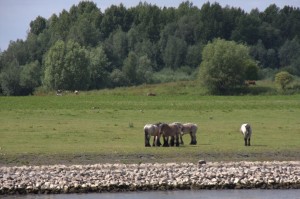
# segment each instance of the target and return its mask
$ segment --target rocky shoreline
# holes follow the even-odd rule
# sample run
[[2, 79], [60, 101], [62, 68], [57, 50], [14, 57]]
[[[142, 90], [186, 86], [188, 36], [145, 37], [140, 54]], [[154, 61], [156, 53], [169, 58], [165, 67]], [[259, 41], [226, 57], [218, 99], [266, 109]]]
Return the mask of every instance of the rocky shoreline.
[[137, 191], [156, 190], [202, 189], [252, 189], [256, 188], [265, 189], [300, 189], [300, 161], [290, 161], [280, 162], [276, 161], [268, 162], [210, 162], [200, 161], [196, 164], [192, 163], [179, 163], [153, 164], [149, 163], [135, 164], [105, 164], [83, 165], [75, 165], [67, 166], [63, 165], [39, 166], [0, 167], [0, 195], [7, 194], [45, 194], [68, 193], [107, 192]]

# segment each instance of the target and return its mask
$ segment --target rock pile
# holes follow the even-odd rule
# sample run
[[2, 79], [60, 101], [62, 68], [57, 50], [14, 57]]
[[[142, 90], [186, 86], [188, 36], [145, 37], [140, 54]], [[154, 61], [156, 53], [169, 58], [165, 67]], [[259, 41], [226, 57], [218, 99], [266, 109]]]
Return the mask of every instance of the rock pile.
[[190, 163], [185, 163], [147, 164], [109, 164], [79, 165], [67, 166], [63, 165], [43, 166], [2, 167], [0, 167], [0, 194], [16, 194], [39, 193], [43, 194], [52, 193], [75, 193], [98, 192], [137, 191], [138, 190], [164, 190], [187, 189], [240, 189], [245, 188], [249, 189], [254, 188], [271, 188], [275, 189], [282, 188], [300, 188], [300, 161], [282, 162], [277, 162], [234, 162], [226, 163], [222, 162], [216, 163], [208, 163], [204, 162], [196, 164]]

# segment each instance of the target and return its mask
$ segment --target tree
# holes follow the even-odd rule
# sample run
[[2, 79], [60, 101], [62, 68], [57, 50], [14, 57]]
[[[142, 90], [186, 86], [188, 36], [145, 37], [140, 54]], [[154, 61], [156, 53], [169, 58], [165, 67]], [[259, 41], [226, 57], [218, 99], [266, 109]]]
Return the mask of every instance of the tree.
[[153, 74], [153, 72], [151, 64], [151, 60], [146, 55], [144, 56], [139, 57], [138, 61], [137, 72], [137, 83], [139, 83], [139, 84], [144, 82], [147, 83], [151, 83]]
[[202, 58], [201, 51], [202, 53], [203, 46], [200, 42], [199, 44], [190, 46], [188, 47], [186, 57], [186, 65], [190, 66], [190, 67], [194, 68], [198, 67], [201, 62]]
[[38, 61], [37, 61], [24, 65], [21, 71], [20, 78], [20, 84], [22, 87], [26, 92], [26, 94], [32, 94], [35, 88], [41, 85], [41, 69], [40, 65]]
[[109, 68], [110, 64], [106, 55], [102, 47], [98, 47], [93, 49], [92, 49], [89, 56], [90, 62], [89, 68], [90, 80], [90, 88], [95, 89], [104, 88], [104, 87], [109, 85]]
[[51, 47], [45, 58], [45, 68], [44, 85], [51, 89], [64, 89], [68, 90], [87, 89], [88, 85], [89, 75], [87, 66], [89, 65], [89, 61], [85, 50], [77, 43], [71, 40], [66, 43], [66, 44], [62, 41], [57, 41], [55, 45]]
[[89, 61], [88, 56], [85, 49], [83, 48], [77, 43], [71, 40], [67, 42], [65, 52], [66, 52], [64, 60], [64, 67], [62, 70], [62, 79], [64, 83], [64, 88], [62, 89], [77, 90], [85, 90], [88, 88], [89, 82], [89, 74], [88, 69]]
[[300, 55], [300, 41], [296, 36], [294, 39], [290, 41], [291, 40], [286, 40], [286, 41], [281, 47], [279, 51], [279, 56], [281, 65], [284, 67], [284, 66], [288, 66], [292, 64], [294, 60], [296, 60]]
[[123, 67], [122, 70], [123, 72], [126, 76], [131, 84], [133, 84], [137, 83], [137, 72], [136, 70], [138, 66], [138, 59], [137, 55], [133, 52], [131, 52], [133, 51], [129, 52], [128, 56], [124, 61]]
[[33, 34], [37, 35], [41, 33], [46, 27], [46, 19], [40, 16], [38, 16], [35, 20], [30, 22], [30, 32]]
[[209, 43], [204, 47], [202, 57], [203, 60], [200, 66], [200, 79], [203, 85], [208, 88], [209, 91], [215, 94], [224, 94], [228, 92], [244, 85], [246, 65], [255, 61], [249, 56], [249, 49], [245, 45], [239, 44], [233, 41], [228, 41], [220, 39], [215, 39], [214, 41]]
[[63, 88], [63, 84], [61, 76], [62, 70], [64, 63], [65, 48], [64, 43], [63, 41], [59, 40], [50, 48], [46, 55], [44, 65], [45, 69], [43, 85], [48, 88], [51, 89], [61, 89]]
[[186, 53], [187, 49], [187, 45], [185, 41], [179, 38], [172, 36], [171, 35], [168, 39], [166, 46], [166, 47], [163, 52], [163, 59], [165, 63], [165, 66], [169, 68], [176, 69], [180, 67], [185, 61]]
[[119, 69], [116, 69], [111, 72], [113, 73], [110, 73], [110, 78], [111, 86], [114, 87], [118, 87], [128, 85], [128, 83], [129, 83], [127, 78], [125, 74]]
[[277, 83], [280, 87], [282, 90], [286, 90], [286, 86], [292, 82], [293, 80], [293, 76], [289, 73], [285, 71], [284, 71], [277, 73], [275, 76], [275, 83]]
[[232, 34], [231, 38], [235, 41], [240, 42], [245, 42], [250, 45], [254, 45], [259, 39], [259, 29], [261, 22], [259, 18], [254, 14], [249, 14], [251, 15], [244, 15], [240, 17], [236, 27]]
[[11, 64], [0, 73], [0, 83], [3, 94], [6, 95], [10, 96], [11, 95], [19, 95], [21, 94], [20, 77], [20, 72], [21, 70], [17, 62], [18, 61], [13, 61]]
[[245, 62], [245, 79], [250, 80], [257, 80], [258, 78], [258, 67], [255, 61], [254, 60], [250, 60], [249, 58], [249, 60]]

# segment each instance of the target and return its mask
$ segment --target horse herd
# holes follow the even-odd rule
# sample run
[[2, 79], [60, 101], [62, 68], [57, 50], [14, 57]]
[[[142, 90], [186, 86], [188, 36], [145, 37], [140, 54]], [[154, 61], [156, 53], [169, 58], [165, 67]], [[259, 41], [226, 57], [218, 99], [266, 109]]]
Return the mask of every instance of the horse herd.
[[[163, 139], [163, 147], [176, 146], [183, 145], [184, 143], [182, 137], [182, 136], [186, 134], [190, 134], [191, 141], [190, 142], [191, 145], [196, 145], [197, 143], [196, 136], [197, 130], [198, 128], [196, 124], [190, 123], [185, 123], [183, 124], [179, 122], [175, 122], [170, 124], [164, 123], [159, 123], [161, 122], [154, 124], [147, 124], [144, 126], [145, 140], [145, 147], [150, 147], [150, 139], [152, 135], [153, 137], [153, 142], [152, 146], [161, 146], [160, 138], [162, 135]], [[252, 132], [252, 130], [250, 124], [246, 123], [241, 125], [240, 131], [243, 135], [245, 144], [245, 146], [250, 146], [250, 140]]]

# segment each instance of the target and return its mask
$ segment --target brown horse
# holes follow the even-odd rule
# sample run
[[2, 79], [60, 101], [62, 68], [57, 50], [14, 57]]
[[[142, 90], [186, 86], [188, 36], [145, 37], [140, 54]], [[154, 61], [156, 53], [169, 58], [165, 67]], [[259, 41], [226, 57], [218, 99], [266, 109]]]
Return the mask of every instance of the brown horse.
[[190, 123], [188, 123], [182, 124], [178, 122], [176, 122], [172, 123], [178, 125], [181, 131], [180, 136], [180, 144], [184, 144], [182, 137], [185, 134], [190, 134], [191, 140], [190, 145], [196, 145], [197, 143], [196, 137], [196, 133], [198, 128], [196, 124]]
[[158, 124], [147, 124], [144, 126], [145, 140], [145, 147], [150, 147], [150, 138], [151, 136], [155, 137], [153, 139], [153, 146], [159, 146], [161, 145], [160, 140], [159, 127], [158, 127], [160, 123], [156, 123]]
[[[174, 143], [178, 148], [179, 144], [179, 139], [180, 129], [178, 125], [174, 124], [169, 124], [163, 123], [159, 125], [159, 134], [163, 136], [164, 141], [163, 146], [165, 147], [174, 146]], [[169, 146], [169, 137], [171, 137], [170, 144]]]

